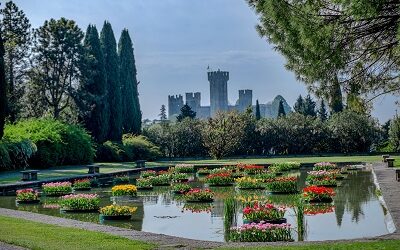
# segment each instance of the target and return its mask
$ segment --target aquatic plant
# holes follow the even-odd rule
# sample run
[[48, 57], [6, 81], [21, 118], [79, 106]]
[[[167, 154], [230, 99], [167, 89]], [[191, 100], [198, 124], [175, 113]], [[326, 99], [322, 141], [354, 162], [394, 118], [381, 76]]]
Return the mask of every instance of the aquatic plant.
[[190, 190], [192, 189], [191, 186], [185, 183], [177, 183], [172, 186], [172, 190], [176, 193], [178, 193], [182, 194], [186, 193]]

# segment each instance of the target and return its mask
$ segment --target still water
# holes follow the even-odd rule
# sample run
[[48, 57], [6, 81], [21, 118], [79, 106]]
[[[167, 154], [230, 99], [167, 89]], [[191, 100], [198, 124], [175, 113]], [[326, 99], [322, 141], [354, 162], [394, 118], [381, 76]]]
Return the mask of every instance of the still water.
[[[376, 187], [373, 181], [373, 177], [371, 171], [355, 171], [350, 173], [346, 179], [340, 181], [340, 186], [335, 189], [336, 195], [332, 204], [328, 204], [316, 206], [306, 206], [304, 215], [303, 232], [301, 236], [297, 234], [298, 226], [293, 207], [294, 203], [294, 197], [289, 195], [273, 195], [265, 191], [241, 191], [231, 187], [215, 187], [211, 188], [215, 193], [215, 201], [211, 203], [184, 203], [180, 196], [172, 194], [169, 187], [156, 187], [150, 191], [138, 191], [138, 197], [127, 201], [118, 201], [118, 204], [134, 206], [138, 208], [131, 220], [127, 221], [100, 221], [98, 213], [61, 213], [55, 204], [57, 203], [57, 198], [51, 198], [41, 197], [41, 203], [37, 205], [15, 205], [15, 197], [10, 196], [0, 197], [0, 207], [8, 208], [85, 221], [150, 232], [201, 240], [225, 241], [224, 218], [224, 198], [231, 196], [239, 198], [251, 195], [266, 196], [275, 203], [287, 206], [285, 217], [293, 228], [293, 239], [309, 241], [343, 239], [377, 236], [389, 233], [385, 219], [387, 219], [386, 210], [375, 194]], [[101, 198], [101, 207], [112, 204], [110, 188], [95, 188], [89, 192], [99, 194]], [[299, 176], [299, 188], [304, 188], [308, 169], [302, 169], [288, 174]], [[190, 185], [194, 187], [204, 187], [204, 184], [194, 175]], [[236, 224], [241, 225], [243, 220], [240, 205], [236, 213]]]

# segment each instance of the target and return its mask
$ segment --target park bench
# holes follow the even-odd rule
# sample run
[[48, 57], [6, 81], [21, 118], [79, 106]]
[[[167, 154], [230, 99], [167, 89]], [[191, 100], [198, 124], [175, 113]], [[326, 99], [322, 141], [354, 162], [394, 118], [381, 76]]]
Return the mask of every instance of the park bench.
[[96, 165], [88, 165], [88, 174], [96, 174], [100, 173], [100, 166]]
[[137, 160], [136, 163], [136, 168], [145, 168], [145, 166], [146, 160]]
[[386, 162], [386, 159], [391, 157], [389, 156], [391, 155], [382, 155], [382, 161], [385, 162]]
[[393, 158], [387, 158], [386, 161], [389, 168], [394, 167], [394, 163], [395, 159]]
[[21, 180], [24, 181], [36, 181], [37, 179], [37, 175], [39, 171], [37, 170], [25, 170], [24, 171], [20, 171], [22, 174], [22, 176]]

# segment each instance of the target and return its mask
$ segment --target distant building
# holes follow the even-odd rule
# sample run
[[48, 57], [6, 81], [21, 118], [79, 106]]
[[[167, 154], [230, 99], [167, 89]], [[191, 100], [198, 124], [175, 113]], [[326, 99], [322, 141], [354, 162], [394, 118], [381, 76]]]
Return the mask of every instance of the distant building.
[[[182, 95], [168, 95], [168, 118], [171, 120], [180, 114], [180, 110], [185, 103], [191, 107], [194, 112], [196, 112], [196, 118], [205, 119], [213, 116], [219, 111], [225, 111], [236, 110], [243, 113], [248, 107], [252, 107], [254, 113], [255, 111], [255, 105], [253, 105], [253, 91], [248, 89], [244, 90], [239, 90], [239, 98], [234, 105], [229, 105], [228, 98], [228, 88], [229, 72], [217, 70], [219, 71], [214, 71], [208, 72], [208, 79], [210, 86], [210, 106], [201, 106], [201, 92], [189, 93], [185, 93], [185, 102]], [[273, 101], [265, 104], [260, 104], [260, 112], [262, 117], [277, 117], [279, 102], [282, 99], [286, 113], [292, 112], [290, 107], [282, 96], [278, 95]]]

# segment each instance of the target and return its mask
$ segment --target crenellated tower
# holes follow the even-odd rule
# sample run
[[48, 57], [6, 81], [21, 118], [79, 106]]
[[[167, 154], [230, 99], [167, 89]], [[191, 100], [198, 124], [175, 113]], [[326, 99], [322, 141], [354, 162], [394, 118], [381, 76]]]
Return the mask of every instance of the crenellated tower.
[[181, 109], [184, 104], [182, 95], [169, 95], [168, 98], [168, 118], [170, 119], [175, 115], [179, 114]]
[[192, 110], [196, 112], [200, 108], [201, 104], [201, 94], [200, 92], [196, 92], [194, 93], [185, 93], [186, 97], [186, 104], [191, 107]]
[[243, 112], [250, 106], [252, 106], [252, 90], [247, 89], [245, 90], [239, 90], [239, 98], [237, 104], [237, 108], [239, 112]]
[[228, 109], [228, 98], [227, 83], [229, 79], [229, 72], [225, 71], [221, 71], [220, 70], [216, 71], [208, 72], [208, 80], [210, 84], [210, 114], [212, 118], [215, 115], [217, 111], [227, 111]]

